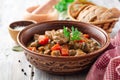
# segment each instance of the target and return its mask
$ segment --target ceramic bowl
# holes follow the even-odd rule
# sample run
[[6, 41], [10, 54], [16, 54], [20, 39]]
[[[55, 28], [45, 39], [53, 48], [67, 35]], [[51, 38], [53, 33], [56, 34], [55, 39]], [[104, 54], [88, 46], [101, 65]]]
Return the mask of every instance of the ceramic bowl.
[[[108, 46], [110, 42], [109, 36], [107, 34], [104, 30], [96, 26], [91, 25], [86, 23], [81, 22], [69, 21], [47, 21], [49, 22], [38, 23], [30, 26], [26, 28], [20, 32], [17, 38], [18, 42], [19, 45], [24, 49], [27, 60], [33, 65], [37, 68], [41, 70], [43, 70], [51, 73], [60, 74], [68, 74], [76, 72], [81, 71], [90, 67], [97, 58], [97, 57], [103, 53], [103, 52]], [[85, 33], [89, 34], [90, 36], [100, 43], [101, 47], [99, 50], [92, 52], [89, 54], [81, 56], [65, 56], [53, 57], [49, 55], [44, 55], [40, 54], [40, 55], [35, 52], [31, 51], [28, 49], [27, 48], [28, 42], [31, 41], [32, 38], [34, 34], [45, 34], [43, 33], [47, 30], [51, 30], [55, 29], [55, 30], [64, 28], [62, 27], [65, 26], [66, 26], [70, 28], [73, 26], [82, 32]]]
[[8, 28], [11, 38], [17, 43], [17, 37], [18, 33], [22, 30], [20, 29], [14, 29], [17, 27], [27, 27], [29, 25], [37, 23], [34, 21], [20, 20], [22, 21], [17, 21], [10, 23], [9, 27]]

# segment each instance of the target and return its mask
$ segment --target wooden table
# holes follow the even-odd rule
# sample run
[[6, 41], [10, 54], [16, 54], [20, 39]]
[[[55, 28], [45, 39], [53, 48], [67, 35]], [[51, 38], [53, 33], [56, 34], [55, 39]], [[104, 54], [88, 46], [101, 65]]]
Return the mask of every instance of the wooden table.
[[[79, 74], [75, 75], [60, 76], [46, 73], [47, 72], [42, 71], [37, 69], [32, 66], [30, 68], [30, 63], [27, 61], [23, 52], [16, 52], [12, 50], [13, 46], [15, 46], [16, 45], [12, 39], [11, 38], [8, 31], [8, 25], [12, 22], [17, 20], [21, 20], [22, 19], [26, 8], [33, 5], [36, 5], [45, 3], [48, 0], [1, 0], [0, 5], [0, 38], [0, 80], [85, 80], [87, 73], [84, 73], [80, 72]], [[116, 8], [120, 9], [120, 4], [118, 0], [90, 0], [99, 5], [101, 5], [109, 8], [113, 7], [117, 7]], [[112, 34], [110, 35], [114, 36], [120, 27], [120, 20], [115, 26], [115, 27]], [[34, 72], [34, 76], [32, 78], [32, 72]], [[25, 70], [22, 70], [23, 69]]]

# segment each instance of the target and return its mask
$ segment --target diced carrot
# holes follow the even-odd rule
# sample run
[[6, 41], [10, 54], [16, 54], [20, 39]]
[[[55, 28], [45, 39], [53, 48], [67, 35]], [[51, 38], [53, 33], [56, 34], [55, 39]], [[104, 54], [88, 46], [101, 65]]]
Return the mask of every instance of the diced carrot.
[[61, 50], [61, 46], [59, 44], [55, 44], [51, 49], [52, 50]]
[[78, 41], [80, 42], [81, 43], [85, 42], [86, 41], [82, 39]]
[[46, 45], [48, 43], [49, 39], [48, 37], [44, 35], [40, 35], [38, 39], [39, 44], [42, 45]]
[[65, 46], [61, 48], [61, 55], [64, 56], [69, 56], [69, 51], [67, 46]]
[[87, 34], [83, 34], [84, 38], [88, 38], [91, 37]]
[[32, 51], [36, 51], [36, 47], [28, 47], [28, 49]]

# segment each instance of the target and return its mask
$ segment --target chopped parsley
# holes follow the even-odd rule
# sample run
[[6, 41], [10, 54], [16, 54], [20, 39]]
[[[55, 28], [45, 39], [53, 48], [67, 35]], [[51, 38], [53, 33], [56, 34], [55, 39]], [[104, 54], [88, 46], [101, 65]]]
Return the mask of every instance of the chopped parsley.
[[67, 28], [67, 27], [64, 26], [63, 32], [65, 36], [65, 37], [69, 38], [70, 37], [70, 33]]
[[81, 32], [77, 30], [79, 29], [75, 28], [72, 26], [71, 31], [71, 32], [68, 31], [67, 27], [64, 26], [63, 33], [65, 37], [70, 38], [70, 40], [74, 41], [75, 40], [80, 40], [81, 38], [80, 39]]
[[75, 28], [72, 26], [71, 30], [72, 28], [71, 38], [69, 39], [74, 40], [80, 40], [80, 36], [81, 32], [77, 30], [79, 29]]

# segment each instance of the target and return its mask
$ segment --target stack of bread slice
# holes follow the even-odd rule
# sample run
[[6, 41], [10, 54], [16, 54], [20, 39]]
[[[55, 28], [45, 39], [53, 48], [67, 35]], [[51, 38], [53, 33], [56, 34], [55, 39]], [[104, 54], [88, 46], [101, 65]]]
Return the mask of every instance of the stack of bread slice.
[[92, 3], [88, 2], [83, 2], [85, 3], [77, 1], [73, 3], [69, 6], [68, 10], [68, 14], [70, 18], [71, 19], [77, 21], [79, 21], [89, 23], [100, 27], [105, 30], [108, 34], [111, 33], [113, 28], [115, 24], [118, 20], [120, 16], [120, 11], [118, 9], [114, 8], [109, 9], [105, 7], [96, 5]]

